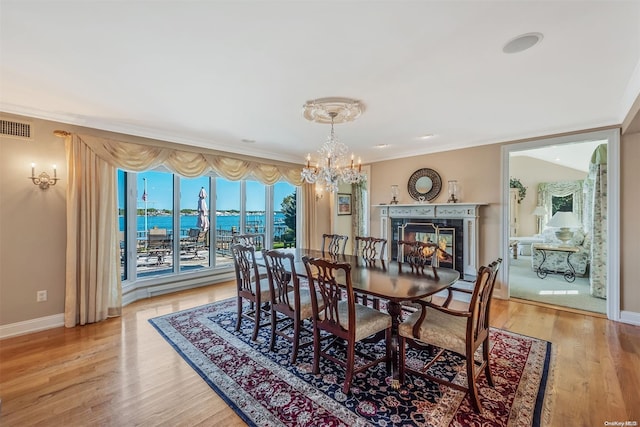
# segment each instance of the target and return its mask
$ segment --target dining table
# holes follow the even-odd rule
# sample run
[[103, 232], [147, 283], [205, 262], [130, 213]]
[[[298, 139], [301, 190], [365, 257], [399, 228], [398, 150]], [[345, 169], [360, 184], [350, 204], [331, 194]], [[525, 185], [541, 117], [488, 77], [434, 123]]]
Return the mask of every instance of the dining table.
[[[382, 260], [366, 261], [361, 257], [353, 255], [335, 255], [315, 249], [291, 248], [278, 250], [287, 253], [294, 253], [294, 268], [298, 276], [306, 277], [307, 273], [302, 257], [327, 259], [335, 262], [348, 263], [351, 267], [351, 278], [354, 292], [387, 301], [387, 311], [392, 319], [393, 347], [392, 366], [392, 388], [399, 388], [400, 384], [397, 378], [398, 368], [397, 328], [402, 319], [403, 302], [422, 299], [447, 289], [460, 279], [460, 273], [452, 268], [430, 267], [419, 273], [411, 271], [410, 267], [406, 264], [402, 265], [395, 261], [387, 262]], [[336, 279], [340, 280], [339, 274]]]

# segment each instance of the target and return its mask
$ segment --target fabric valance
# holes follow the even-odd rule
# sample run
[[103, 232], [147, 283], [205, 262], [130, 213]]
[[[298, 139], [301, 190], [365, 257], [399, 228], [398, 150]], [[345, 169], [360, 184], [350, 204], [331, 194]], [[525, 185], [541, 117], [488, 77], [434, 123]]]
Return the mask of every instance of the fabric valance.
[[87, 135], [76, 135], [102, 159], [115, 167], [132, 172], [138, 172], [145, 171], [162, 166], [175, 173], [182, 176], [192, 178], [212, 173], [230, 180], [240, 180], [252, 177], [265, 184], [271, 185], [283, 179], [293, 185], [298, 186], [302, 185], [301, 168], [297, 166], [290, 166], [268, 163], [268, 161], [255, 161], [214, 154], [183, 151], [175, 149], [144, 145]]

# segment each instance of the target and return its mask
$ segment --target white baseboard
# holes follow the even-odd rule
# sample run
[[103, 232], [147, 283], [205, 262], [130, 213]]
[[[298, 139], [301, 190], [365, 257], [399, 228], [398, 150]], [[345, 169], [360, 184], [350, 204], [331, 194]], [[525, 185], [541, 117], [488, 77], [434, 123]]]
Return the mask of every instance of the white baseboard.
[[5, 325], [0, 325], [0, 339], [31, 333], [54, 328], [64, 326], [64, 313], [57, 314], [48, 316], [14, 323]]
[[640, 326], [640, 313], [636, 312], [624, 311], [624, 310], [620, 312], [620, 320], [621, 322]]

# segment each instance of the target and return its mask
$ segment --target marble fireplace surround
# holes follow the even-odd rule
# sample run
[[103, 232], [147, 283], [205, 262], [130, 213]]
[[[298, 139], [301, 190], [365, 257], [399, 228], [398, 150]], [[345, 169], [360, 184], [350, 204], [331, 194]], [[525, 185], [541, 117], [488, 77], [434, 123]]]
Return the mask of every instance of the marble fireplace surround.
[[[408, 222], [427, 222], [431, 220], [436, 221], [444, 219], [458, 219], [463, 221], [463, 257], [462, 267], [464, 280], [474, 280], [479, 266], [479, 228], [480, 208], [488, 203], [446, 203], [444, 204], [406, 204], [384, 205], [373, 205], [374, 208], [378, 208], [380, 212], [380, 231], [381, 237], [389, 241], [387, 248], [397, 244], [397, 240], [392, 229], [392, 219], [402, 219]], [[391, 250], [387, 249], [386, 259], [391, 260]]]

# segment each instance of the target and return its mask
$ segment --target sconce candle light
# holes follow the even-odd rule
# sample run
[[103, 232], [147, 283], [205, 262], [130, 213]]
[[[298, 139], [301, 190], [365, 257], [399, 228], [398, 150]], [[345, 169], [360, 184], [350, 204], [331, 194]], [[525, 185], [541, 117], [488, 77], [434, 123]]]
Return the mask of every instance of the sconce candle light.
[[56, 165], [53, 165], [53, 178], [47, 173], [43, 171], [37, 177], [35, 174], [35, 163], [32, 163], [31, 166], [32, 171], [31, 176], [27, 179], [31, 179], [34, 185], [39, 185], [40, 189], [45, 190], [49, 188], [50, 186], [54, 186], [60, 178], [57, 177], [57, 170]]

